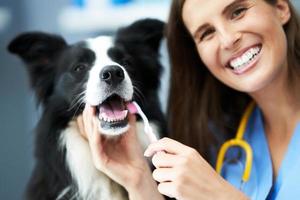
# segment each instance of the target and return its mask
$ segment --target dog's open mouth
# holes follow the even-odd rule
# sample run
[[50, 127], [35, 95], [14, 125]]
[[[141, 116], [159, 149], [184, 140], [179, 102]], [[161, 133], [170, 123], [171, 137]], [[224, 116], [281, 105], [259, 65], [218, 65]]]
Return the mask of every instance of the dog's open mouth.
[[114, 135], [118, 135], [128, 130], [128, 116], [127, 118], [128, 111], [127, 109], [125, 100], [119, 96], [114, 94], [106, 99], [106, 100], [96, 107], [98, 117], [100, 122], [99, 126], [100, 130], [103, 134]]

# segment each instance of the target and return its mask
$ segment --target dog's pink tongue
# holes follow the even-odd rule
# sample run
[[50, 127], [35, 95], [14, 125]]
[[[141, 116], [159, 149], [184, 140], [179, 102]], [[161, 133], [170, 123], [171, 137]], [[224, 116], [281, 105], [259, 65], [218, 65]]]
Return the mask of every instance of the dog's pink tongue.
[[102, 105], [101, 106], [99, 110], [101, 116], [101, 113], [105, 113], [107, 117], [111, 118], [112, 119], [117, 119], [124, 118], [124, 113], [125, 115], [124, 109], [124, 105], [121, 103], [117, 101], [110, 101], [109, 103]]

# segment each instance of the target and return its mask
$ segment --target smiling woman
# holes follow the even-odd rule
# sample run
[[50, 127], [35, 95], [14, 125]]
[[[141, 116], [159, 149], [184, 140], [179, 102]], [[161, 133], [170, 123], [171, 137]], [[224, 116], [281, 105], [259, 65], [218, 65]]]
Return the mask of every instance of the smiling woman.
[[[213, 1], [205, 2], [194, 0], [189, 0], [184, 4], [183, 11], [183, 20], [189, 32], [195, 36], [196, 47], [203, 62], [214, 76], [226, 85], [234, 89], [245, 92], [253, 92], [261, 89], [272, 80], [277, 81], [276, 77], [280, 74], [287, 72], [286, 43], [284, 31], [282, 27], [290, 18], [289, 6], [277, 5], [276, 9], [263, 1], [223, 1], [215, 5]], [[208, 7], [205, 12], [199, 12], [199, 7]], [[258, 16], [265, 20], [257, 20]], [[213, 17], [209, 20], [202, 20], [207, 19], [212, 15]], [[213, 12], [208, 12], [207, 10], [212, 10], [213, 7]]]
[[[298, 88], [300, 79], [300, 51], [299, 21], [296, 13], [290, 1], [286, 0], [173, 0], [167, 31], [168, 44], [171, 66], [171, 87], [168, 114], [171, 140], [167, 138], [150, 145], [146, 152], [147, 156], [153, 156], [153, 164], [157, 167], [152, 176], [160, 183], [158, 189], [163, 194], [180, 199], [243, 199], [249, 197], [253, 199], [296, 199], [299, 194], [296, 186], [300, 179], [296, 170], [300, 167], [300, 157], [293, 152], [299, 151], [300, 119], [300, 97]], [[253, 151], [252, 168], [248, 181], [241, 185], [245, 159], [245, 155], [240, 148], [230, 148], [226, 155], [221, 174], [217, 174], [209, 164], [215, 165], [218, 148], [225, 140], [233, 137], [233, 133], [237, 131], [239, 122], [246, 107], [250, 102], [255, 102], [255, 106], [247, 121], [243, 139], [249, 144]]]

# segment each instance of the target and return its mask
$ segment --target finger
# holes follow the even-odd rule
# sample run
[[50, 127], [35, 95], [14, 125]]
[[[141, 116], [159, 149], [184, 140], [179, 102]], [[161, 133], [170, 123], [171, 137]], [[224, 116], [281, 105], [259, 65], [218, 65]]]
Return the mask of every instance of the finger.
[[84, 126], [83, 120], [83, 116], [81, 115], [77, 117], [76, 122], [80, 133], [86, 140], [87, 138]]
[[88, 104], [86, 104], [84, 109], [83, 112], [83, 118], [87, 119], [91, 119], [89, 118], [96, 116], [96, 109], [95, 107]]
[[[126, 141], [130, 141], [131, 144], [134, 144], [139, 143], [138, 135], [137, 133], [136, 120], [136, 116], [134, 114], [130, 114], [129, 112], [128, 117], [129, 130], [124, 134], [129, 140]], [[130, 147], [134, 147], [135, 145], [130, 145]]]
[[83, 123], [85, 132], [88, 137], [89, 137], [89, 136], [91, 132], [91, 124], [90, 124], [91, 122], [90, 117], [91, 119], [90, 114], [90, 110], [89, 112], [90, 108], [89, 105], [86, 104], [85, 108], [82, 115], [83, 119]]
[[92, 127], [90, 127], [91, 131], [91, 138], [94, 142], [98, 144], [101, 140], [101, 132], [100, 134], [98, 126], [99, 126], [99, 121], [97, 117], [92, 115], [89, 116], [90, 124], [88, 124]]
[[129, 131], [129, 133], [134, 133], [136, 129], [136, 116], [132, 114], [129, 113], [128, 116]]
[[88, 126], [90, 126], [91, 133], [87, 135], [89, 135], [89, 143], [93, 160], [95, 167], [99, 170], [105, 172], [105, 168], [104, 166], [106, 162], [107, 158], [107, 157], [104, 150], [104, 142], [106, 141], [103, 141], [100, 133], [98, 130], [98, 122], [99, 124], [97, 117], [93, 116], [88, 116], [91, 117], [87, 120], [90, 120]]
[[[98, 125], [99, 121], [96, 115], [95, 114], [95, 108], [87, 104], [86, 105], [82, 115], [82, 119], [84, 127], [84, 130], [88, 139], [92, 157], [93, 161], [94, 164], [97, 169], [104, 172], [104, 162], [105, 164], [107, 158], [103, 150], [103, 145], [101, 139], [101, 135], [98, 129]], [[78, 120], [81, 121], [80, 117]]]
[[128, 120], [130, 125], [134, 125], [136, 122], [136, 115], [132, 114], [129, 113], [128, 116]]
[[101, 135], [98, 129], [98, 125], [99, 121], [95, 115], [93, 115], [94, 112], [92, 107], [87, 104], [83, 112], [83, 121], [85, 133], [89, 143], [92, 153], [95, 157], [97, 152], [99, 154], [101, 154], [102, 150], [101, 137]]
[[159, 183], [157, 189], [158, 187], [158, 191], [162, 194], [171, 198], [176, 198], [177, 194], [176, 196], [176, 190], [173, 182], [161, 182], [163, 183]]
[[178, 160], [178, 156], [173, 154], [171, 154], [161, 151], [162, 152], [157, 152], [152, 158], [152, 164], [157, 168], [174, 167], [176, 164]]
[[97, 114], [96, 113], [96, 107], [89, 104], [87, 104], [86, 103], [85, 108], [87, 108], [88, 112], [92, 114], [93, 115]]
[[191, 147], [189, 147], [172, 139], [168, 138], [163, 138], [157, 141], [158, 142], [151, 143], [145, 151], [144, 154], [146, 157], [150, 157], [154, 155], [155, 153], [160, 151], [164, 151], [171, 154], [179, 154], [185, 151]]
[[174, 169], [175, 168], [157, 168], [159, 169], [155, 169], [152, 174], [153, 177], [155, 181], [162, 183], [160, 182], [165, 182], [174, 181], [175, 179], [175, 173], [176, 173]]

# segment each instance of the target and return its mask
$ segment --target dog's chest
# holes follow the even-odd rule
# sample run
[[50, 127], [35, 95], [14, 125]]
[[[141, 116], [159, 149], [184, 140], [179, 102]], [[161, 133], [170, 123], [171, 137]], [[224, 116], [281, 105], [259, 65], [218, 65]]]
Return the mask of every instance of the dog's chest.
[[68, 128], [63, 131], [61, 135], [61, 144], [66, 150], [66, 162], [67, 166], [78, 189], [76, 196], [78, 196], [78, 199], [91, 200], [127, 200], [128, 198], [126, 193], [124, 189], [119, 185], [113, 181], [103, 173], [96, 169], [94, 166], [88, 142], [81, 136], [78, 130], [77, 126], [75, 122], [71, 122]]
[[[67, 166], [78, 189], [76, 196], [78, 196], [78, 199], [91, 200], [127, 200], [128, 196], [124, 188], [112, 180], [107, 176], [103, 173], [95, 168], [93, 162], [88, 142], [81, 136], [78, 130], [77, 124], [74, 121], [69, 123], [69, 126], [61, 134], [61, 147], [66, 148], [66, 162]], [[143, 131], [143, 125], [140, 121], [136, 125], [136, 129], [142, 146], [144, 148], [149, 144], [149, 140], [146, 137]], [[153, 129], [156, 130], [158, 129], [152, 124]]]

